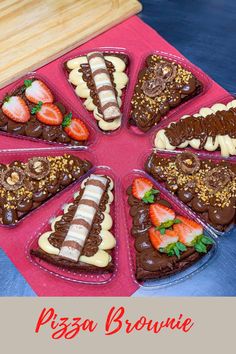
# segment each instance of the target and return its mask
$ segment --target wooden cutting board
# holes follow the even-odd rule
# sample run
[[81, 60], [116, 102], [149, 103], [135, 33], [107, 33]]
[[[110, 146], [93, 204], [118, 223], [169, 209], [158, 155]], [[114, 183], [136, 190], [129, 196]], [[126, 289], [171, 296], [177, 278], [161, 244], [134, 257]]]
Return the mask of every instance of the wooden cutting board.
[[0, 0], [0, 88], [29, 71], [31, 71], [56, 58], [127, 18], [141, 10], [141, 5], [139, 1], [133, 0]]

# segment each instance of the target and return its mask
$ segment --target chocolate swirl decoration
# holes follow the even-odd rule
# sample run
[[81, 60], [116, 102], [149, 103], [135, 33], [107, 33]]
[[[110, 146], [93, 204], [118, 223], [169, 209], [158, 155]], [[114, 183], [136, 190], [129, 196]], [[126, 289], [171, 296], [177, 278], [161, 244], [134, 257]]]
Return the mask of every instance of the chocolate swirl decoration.
[[163, 91], [165, 87], [165, 82], [160, 78], [156, 77], [147, 81], [143, 82], [142, 87], [144, 94], [152, 98], [157, 96]]
[[76, 211], [66, 236], [59, 253], [59, 256], [74, 262], [78, 262], [79, 258], [81, 254], [87, 238], [89, 234], [91, 227], [102, 197], [104, 192], [106, 189], [109, 182], [108, 178], [101, 176], [95, 175], [91, 175], [89, 179], [86, 184], [82, 197], [79, 203]]

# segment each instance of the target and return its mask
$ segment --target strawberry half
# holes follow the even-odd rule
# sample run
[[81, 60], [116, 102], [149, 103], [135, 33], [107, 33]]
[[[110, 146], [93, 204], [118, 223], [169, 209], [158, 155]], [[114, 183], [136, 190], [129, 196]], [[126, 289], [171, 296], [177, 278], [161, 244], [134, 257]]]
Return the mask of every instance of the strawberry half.
[[153, 185], [151, 181], [146, 178], [141, 177], [135, 179], [132, 184], [132, 192], [133, 196], [140, 200], [142, 200], [146, 203], [153, 203], [154, 201], [154, 195], [160, 192], [159, 191], [154, 189], [153, 190]]
[[66, 133], [73, 139], [79, 141], [83, 141], [87, 140], [89, 136], [89, 132], [86, 126], [80, 119], [72, 117], [72, 115], [70, 112], [69, 114], [65, 116], [62, 125]]
[[37, 119], [43, 123], [47, 125], [52, 125], [54, 126], [61, 125], [61, 124], [63, 120], [63, 116], [61, 112], [57, 106], [51, 103], [47, 103], [39, 102], [31, 111], [32, 114], [36, 114]]
[[174, 231], [178, 233], [181, 242], [188, 246], [192, 246], [192, 243], [197, 236], [199, 236], [203, 234], [203, 227], [199, 224], [194, 221], [187, 218], [183, 216], [178, 216], [178, 219], [182, 222], [173, 226]]
[[16, 122], [23, 123], [27, 122], [30, 118], [30, 112], [28, 107], [24, 100], [19, 96], [13, 96], [9, 97], [6, 97], [2, 106], [2, 110], [5, 115], [12, 120]]
[[47, 103], [52, 103], [53, 101], [53, 97], [52, 93], [45, 83], [39, 80], [26, 80], [25, 79], [24, 84], [26, 88], [25, 91], [25, 95], [30, 102], [36, 103], [36, 104], [40, 102]]
[[149, 206], [149, 214], [153, 225], [157, 226], [160, 229], [164, 229], [169, 227], [173, 225], [175, 221], [175, 214], [174, 210], [171, 209], [166, 206], [161, 204], [156, 203]]
[[149, 229], [149, 237], [150, 241], [155, 249], [162, 253], [166, 253], [168, 256], [172, 256], [176, 255], [179, 259], [180, 253], [186, 251], [187, 247], [180, 242], [179, 241], [179, 237], [177, 233], [175, 231], [171, 230], [165, 230], [165, 234], [162, 234], [157, 230], [153, 227]]

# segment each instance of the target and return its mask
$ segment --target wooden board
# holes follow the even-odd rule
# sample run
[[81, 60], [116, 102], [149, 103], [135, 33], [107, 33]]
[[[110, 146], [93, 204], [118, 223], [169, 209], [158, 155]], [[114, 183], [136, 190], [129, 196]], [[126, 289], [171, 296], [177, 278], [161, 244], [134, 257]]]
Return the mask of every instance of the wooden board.
[[0, 88], [29, 71], [31, 71], [56, 58], [79, 45], [141, 10], [141, 5], [139, 1], [133, 0], [0, 0]]

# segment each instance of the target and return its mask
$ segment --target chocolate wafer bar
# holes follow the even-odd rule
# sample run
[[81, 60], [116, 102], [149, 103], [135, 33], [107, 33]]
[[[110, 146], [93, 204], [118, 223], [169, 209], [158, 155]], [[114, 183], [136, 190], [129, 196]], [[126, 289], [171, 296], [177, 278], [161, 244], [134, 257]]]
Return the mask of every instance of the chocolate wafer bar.
[[114, 237], [111, 231], [113, 222], [110, 212], [110, 208], [113, 201], [113, 196], [112, 192], [113, 186], [113, 182], [110, 177], [97, 175], [93, 174], [82, 183], [80, 191], [76, 192], [72, 202], [64, 206], [64, 212], [53, 220], [50, 226], [50, 230], [39, 236], [37, 249], [31, 249], [31, 254], [57, 266], [71, 269], [77, 271], [95, 272], [107, 271], [112, 272], [114, 267], [112, 256], [112, 249], [114, 249], [116, 242]]

